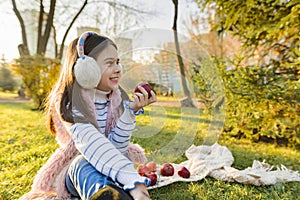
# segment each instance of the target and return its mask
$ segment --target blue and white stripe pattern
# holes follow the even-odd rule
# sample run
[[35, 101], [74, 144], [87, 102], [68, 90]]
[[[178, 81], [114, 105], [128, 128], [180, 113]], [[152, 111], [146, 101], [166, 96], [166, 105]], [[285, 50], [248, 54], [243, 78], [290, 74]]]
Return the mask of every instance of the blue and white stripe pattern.
[[[136, 124], [135, 117], [131, 110], [126, 106], [124, 112], [120, 117], [116, 125], [109, 134], [107, 138], [104, 136], [109, 102], [106, 98], [106, 94], [102, 93], [98, 91], [95, 96], [96, 116], [100, 133], [92, 124], [76, 123], [71, 126], [71, 136], [74, 141], [77, 148], [84, 157], [89, 162], [100, 172], [110, 177], [115, 181], [123, 185], [124, 190], [129, 190], [135, 188], [135, 183], [143, 183], [149, 185], [150, 180], [139, 175], [134, 167], [134, 164], [126, 157], [124, 155], [127, 151], [130, 142], [131, 134], [134, 129]], [[75, 114], [79, 111], [73, 110]]]

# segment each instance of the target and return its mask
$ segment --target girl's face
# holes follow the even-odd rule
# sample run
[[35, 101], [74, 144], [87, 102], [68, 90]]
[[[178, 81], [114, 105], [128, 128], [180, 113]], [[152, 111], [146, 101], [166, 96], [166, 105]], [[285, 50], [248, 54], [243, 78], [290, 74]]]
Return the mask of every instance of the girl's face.
[[113, 45], [109, 45], [102, 51], [101, 51], [96, 60], [101, 69], [101, 73], [102, 73], [101, 79], [97, 87], [99, 90], [108, 92], [109, 91], [115, 90], [118, 86], [120, 77], [121, 77], [121, 66], [119, 65], [119, 61], [118, 54], [116, 49]]

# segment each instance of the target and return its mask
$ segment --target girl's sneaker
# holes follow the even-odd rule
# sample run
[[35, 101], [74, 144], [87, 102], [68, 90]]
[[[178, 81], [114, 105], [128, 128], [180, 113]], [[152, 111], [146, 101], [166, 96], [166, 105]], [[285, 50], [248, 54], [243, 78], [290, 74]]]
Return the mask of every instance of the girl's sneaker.
[[105, 186], [94, 194], [92, 196], [90, 199], [91, 200], [133, 200], [131, 196], [126, 192], [117, 186], [113, 185], [108, 185], [106, 186]]

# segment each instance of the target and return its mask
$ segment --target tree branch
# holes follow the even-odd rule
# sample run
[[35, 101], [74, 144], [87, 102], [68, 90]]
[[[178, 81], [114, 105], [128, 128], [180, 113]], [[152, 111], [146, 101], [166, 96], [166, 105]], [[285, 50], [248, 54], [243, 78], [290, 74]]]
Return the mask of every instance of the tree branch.
[[61, 44], [59, 53], [58, 57], [59, 59], [62, 58], [64, 48], [64, 44], [68, 34], [71, 28], [76, 20], [87, 4], [88, 2], [88, 0], [85, 0], [83, 4], [77, 13], [72, 20], [65, 33]]
[[125, 10], [130, 11], [128, 10], [135, 12], [145, 14], [149, 14], [149, 12], [141, 10], [138, 9], [127, 5], [123, 3], [117, 2], [119, 3], [113, 2], [115, 1], [104, 0], [98, 1], [100, 0], [96, 0], [88, 2], [91, 4], [92, 3], [106, 3], [111, 6], [114, 7], [124, 8]]
[[53, 35], [54, 44], [55, 48], [54, 46], [55, 50], [55, 56], [57, 59], [58, 55], [58, 49], [57, 38], [57, 34], [56, 29], [54, 25], [55, 24], [52, 25]]

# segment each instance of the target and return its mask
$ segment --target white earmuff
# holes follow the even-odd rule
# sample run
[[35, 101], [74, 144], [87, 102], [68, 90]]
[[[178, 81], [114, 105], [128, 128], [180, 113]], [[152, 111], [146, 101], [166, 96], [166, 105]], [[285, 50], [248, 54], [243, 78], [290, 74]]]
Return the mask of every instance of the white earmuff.
[[77, 59], [75, 66], [74, 67], [74, 74], [77, 81], [80, 86], [86, 89], [91, 89], [97, 87], [98, 83], [100, 82], [101, 76], [101, 71], [99, 66], [93, 57], [85, 56], [85, 55]]
[[75, 78], [80, 86], [86, 89], [91, 89], [95, 88], [99, 84], [101, 77], [101, 71], [99, 66], [95, 59], [89, 56], [84, 55], [84, 42], [88, 36], [95, 34], [97, 34], [93, 32], [84, 32], [80, 37], [77, 44], [77, 49], [79, 58], [77, 60], [74, 67], [74, 72]]

